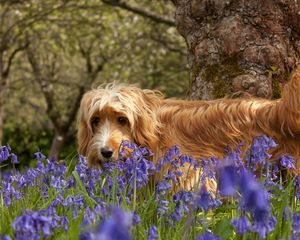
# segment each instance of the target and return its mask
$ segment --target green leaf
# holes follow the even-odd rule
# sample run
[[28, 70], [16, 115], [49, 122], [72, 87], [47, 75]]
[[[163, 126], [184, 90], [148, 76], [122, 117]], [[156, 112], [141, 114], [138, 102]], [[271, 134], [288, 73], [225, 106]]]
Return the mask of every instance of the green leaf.
[[232, 226], [231, 224], [231, 220], [229, 218], [225, 218], [223, 219], [218, 221], [215, 226], [213, 230], [214, 234], [218, 236], [222, 239], [230, 239], [230, 236], [232, 236], [234, 231]]

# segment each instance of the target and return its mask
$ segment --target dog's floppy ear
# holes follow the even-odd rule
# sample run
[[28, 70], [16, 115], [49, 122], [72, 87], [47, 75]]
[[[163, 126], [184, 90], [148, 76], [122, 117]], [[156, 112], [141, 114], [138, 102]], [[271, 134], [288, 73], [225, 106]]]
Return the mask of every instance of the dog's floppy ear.
[[135, 119], [135, 126], [133, 130], [133, 135], [134, 139], [137, 144], [142, 145], [154, 150], [157, 146], [159, 140], [160, 124], [157, 117], [157, 110], [159, 106], [162, 96], [161, 92], [149, 90], [140, 90], [138, 96], [135, 103], [137, 108]]
[[94, 96], [95, 93], [92, 91], [85, 93], [81, 101], [79, 112], [78, 123], [78, 130], [77, 134], [78, 144], [78, 153], [85, 156], [86, 155], [88, 146], [93, 134], [92, 131], [91, 127], [89, 125], [89, 113], [91, 106], [92, 100]]

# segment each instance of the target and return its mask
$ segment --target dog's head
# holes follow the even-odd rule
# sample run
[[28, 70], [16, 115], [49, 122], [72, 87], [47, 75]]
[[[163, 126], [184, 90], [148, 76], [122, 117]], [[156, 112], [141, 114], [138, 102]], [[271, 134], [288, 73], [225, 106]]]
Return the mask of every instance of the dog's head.
[[89, 166], [99, 165], [111, 159], [118, 158], [119, 147], [122, 141], [126, 140], [154, 149], [157, 145], [159, 134], [159, 123], [156, 114], [162, 96], [160, 92], [149, 90], [145, 90], [132, 86], [126, 86], [110, 84], [104, 88], [100, 88], [89, 91], [83, 96], [80, 107], [78, 129], [78, 137], [79, 153], [87, 157]]

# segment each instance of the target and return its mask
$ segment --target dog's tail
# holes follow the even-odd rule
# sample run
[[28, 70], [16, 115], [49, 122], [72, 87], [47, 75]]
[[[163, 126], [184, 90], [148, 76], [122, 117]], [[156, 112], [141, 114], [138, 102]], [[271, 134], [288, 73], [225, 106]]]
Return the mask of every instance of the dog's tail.
[[284, 135], [288, 135], [294, 137], [300, 135], [300, 64], [292, 75], [290, 81], [284, 86], [281, 99], [278, 103], [278, 110], [277, 114], [281, 129], [281, 131]]

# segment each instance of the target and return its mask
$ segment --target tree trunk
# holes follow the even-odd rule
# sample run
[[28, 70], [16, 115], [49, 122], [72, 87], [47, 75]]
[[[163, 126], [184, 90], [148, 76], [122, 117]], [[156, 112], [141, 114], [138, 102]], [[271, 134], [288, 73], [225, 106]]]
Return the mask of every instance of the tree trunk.
[[67, 132], [62, 130], [57, 130], [56, 129], [54, 138], [53, 138], [50, 150], [49, 155], [50, 158], [54, 158], [55, 160], [59, 160], [59, 155], [61, 152], [64, 146], [65, 140], [66, 142]]
[[172, 0], [176, 6], [176, 23], [178, 31], [185, 38], [188, 49], [188, 61], [190, 68], [191, 89], [189, 94], [191, 99], [211, 99], [238, 92], [245, 92], [255, 96], [267, 98], [278, 97], [280, 93], [280, 87], [287, 79], [289, 74], [299, 62], [300, 56], [300, 0], [243, 0], [239, 1], [231, 0]]
[[5, 111], [4, 112], [5, 97], [5, 92], [7, 85], [7, 77], [2, 73], [4, 73], [3, 58], [3, 53], [4, 52], [0, 51], [0, 147], [3, 143], [3, 139], [4, 125], [4, 121], [5, 115], [4, 117]]
[[3, 138], [4, 122], [4, 95], [2, 89], [0, 89], [0, 147], [3, 143]]

